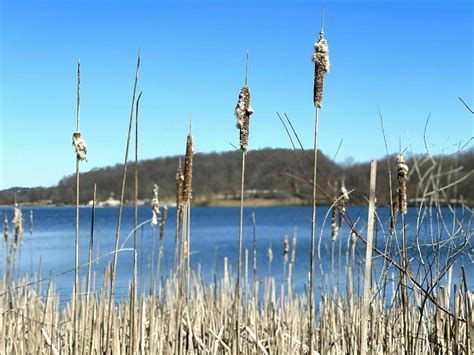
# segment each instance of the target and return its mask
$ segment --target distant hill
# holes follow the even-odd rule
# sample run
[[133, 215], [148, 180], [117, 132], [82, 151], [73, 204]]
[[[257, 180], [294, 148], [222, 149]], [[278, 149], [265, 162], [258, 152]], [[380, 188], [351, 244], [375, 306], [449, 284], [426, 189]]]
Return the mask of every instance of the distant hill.
[[[263, 149], [248, 152], [246, 166], [246, 186], [247, 196], [258, 199], [291, 200], [303, 204], [309, 204], [311, 198], [312, 152], [286, 149]], [[464, 176], [474, 171], [474, 149], [454, 155], [431, 157], [425, 155], [409, 156], [407, 160], [410, 167], [409, 197], [413, 199], [422, 195], [424, 187], [428, 186], [428, 192], [433, 190], [434, 186], [442, 187], [464, 177], [460, 183], [444, 189], [438, 197], [443, 200], [463, 198], [468, 204], [474, 201], [473, 175]], [[211, 203], [215, 200], [230, 200], [238, 199], [240, 187], [241, 154], [237, 151], [219, 153], [196, 154], [194, 160], [193, 191], [195, 204], [204, 204]], [[336, 193], [336, 186], [344, 179], [347, 190], [356, 189], [351, 195], [351, 204], [364, 204], [368, 189], [369, 171], [369, 163], [357, 163], [346, 167], [336, 163], [322, 153], [318, 151], [318, 203], [327, 205]], [[171, 201], [175, 200], [175, 176], [179, 157], [175, 156], [140, 161], [138, 165], [139, 173], [139, 199], [145, 200], [151, 198], [154, 183], [160, 185], [160, 199]], [[0, 204], [13, 204], [15, 194], [19, 203], [75, 204], [75, 178], [72, 174], [61, 179], [57, 185], [49, 187], [21, 188], [21, 187], [0, 191]], [[105, 200], [112, 195], [119, 199], [123, 168], [122, 163], [113, 166], [96, 169], [81, 174], [81, 189], [80, 200], [83, 205], [92, 200], [93, 182], [97, 183], [97, 194], [99, 202]], [[395, 155], [391, 155], [378, 163], [377, 199], [380, 206], [389, 204], [389, 185], [387, 160], [391, 162], [392, 184], [396, 190], [396, 170]], [[129, 167], [126, 188], [125, 200], [131, 200], [133, 195], [133, 162]]]

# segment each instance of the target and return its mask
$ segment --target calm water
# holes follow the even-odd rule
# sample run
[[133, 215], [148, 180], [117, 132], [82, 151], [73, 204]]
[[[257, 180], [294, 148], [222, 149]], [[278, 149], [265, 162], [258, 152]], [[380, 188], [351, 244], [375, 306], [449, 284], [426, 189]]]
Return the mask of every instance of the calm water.
[[[308, 281], [311, 217], [311, 207], [268, 207], [252, 208], [245, 208], [244, 246], [249, 252], [249, 277], [251, 281], [253, 228], [251, 213], [255, 214], [256, 222], [258, 273], [259, 280], [272, 274], [278, 283], [286, 283], [283, 255], [283, 242], [285, 235], [289, 236], [291, 258], [292, 237], [296, 234], [296, 259], [294, 269], [294, 287], [297, 292], [303, 292]], [[55, 275], [56, 285], [63, 301], [68, 300], [74, 281], [74, 272], [65, 272], [74, 268], [75, 207], [22, 207], [25, 226], [21, 250], [17, 257], [20, 272], [37, 272], [41, 258], [43, 276]], [[191, 215], [191, 263], [194, 270], [200, 270], [209, 283], [215, 275], [219, 278], [223, 273], [224, 257], [228, 257], [230, 272], [237, 270], [239, 208], [193, 207]], [[420, 246], [411, 249], [412, 265], [420, 266], [420, 251], [425, 263], [432, 260], [433, 251], [432, 242], [439, 239], [443, 240], [454, 231], [456, 237], [455, 241], [458, 246], [473, 233], [470, 223], [471, 213], [459, 209], [456, 213], [456, 219], [461, 220], [462, 230], [459, 223], [453, 223], [453, 215], [445, 208], [440, 214], [433, 210], [432, 216], [426, 211], [422, 223], [417, 223], [417, 211], [413, 207], [407, 214], [409, 245], [413, 247], [418, 224]], [[334, 274], [331, 274], [331, 237], [330, 216], [325, 206], [317, 209], [317, 243], [322, 230], [321, 253], [321, 264], [316, 264], [316, 285], [333, 286], [339, 283], [344, 290], [345, 279], [346, 252], [350, 243], [350, 229], [346, 225], [341, 231], [336, 246], [334, 266]], [[114, 246], [118, 209], [110, 208], [97, 208], [96, 215], [93, 260], [110, 252]], [[138, 232], [139, 254], [139, 275], [142, 290], [148, 289], [150, 280], [149, 264], [151, 256], [152, 230], [149, 221]], [[174, 252], [176, 209], [171, 207], [168, 212], [161, 264], [161, 276], [166, 276], [172, 268]], [[132, 274], [133, 251], [123, 251], [118, 255], [117, 296], [126, 295]], [[90, 231], [91, 208], [80, 208], [80, 264], [86, 263]], [[468, 286], [472, 289], [474, 282], [472, 246], [468, 245], [460, 254], [453, 270], [453, 280], [457, 280], [460, 264], [464, 265], [468, 279]], [[133, 248], [133, 208], [125, 208], [124, 212], [120, 245], [124, 243], [124, 248]], [[385, 246], [383, 229], [387, 230], [390, 210], [380, 207], [377, 227], [376, 244], [382, 250]], [[351, 208], [349, 213], [359, 232], [365, 237], [366, 231], [367, 210], [363, 208]], [[365, 251], [362, 242], [358, 241], [355, 250], [355, 265], [362, 264]], [[114, 258], [110, 254], [94, 264], [93, 270], [98, 270], [98, 283], [104, 266]], [[456, 251], [453, 244], [443, 244], [440, 267], [445, 263], [447, 255]], [[151, 218], [150, 208], [139, 208], [139, 222], [144, 222]], [[6, 213], [11, 222], [12, 208], [1, 208], [0, 212], [2, 222]], [[34, 217], [33, 234], [29, 234], [29, 215], [31, 209]], [[273, 260], [271, 264], [267, 261], [267, 251], [270, 245], [273, 252]], [[2, 242], [1, 257], [3, 271], [5, 264], [5, 246]], [[376, 257], [376, 265], [379, 270], [383, 259]], [[81, 269], [81, 276], [86, 275], [87, 267]], [[342, 257], [338, 258], [339, 239]], [[396, 251], [396, 243], [394, 238], [392, 250]], [[325, 216], [327, 221], [321, 229]], [[155, 245], [157, 256], [158, 240]], [[374, 278], [380, 276], [376, 271]], [[12, 233], [10, 224], [10, 241]]]

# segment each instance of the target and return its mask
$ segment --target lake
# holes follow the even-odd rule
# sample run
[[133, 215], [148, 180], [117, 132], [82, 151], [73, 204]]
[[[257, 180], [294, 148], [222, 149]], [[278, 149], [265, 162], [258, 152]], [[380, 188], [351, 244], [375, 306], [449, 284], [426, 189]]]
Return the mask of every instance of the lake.
[[[293, 278], [294, 290], [299, 293], [304, 292], [308, 279], [310, 245], [311, 207], [246, 207], [244, 215], [244, 248], [249, 252], [249, 279], [252, 279], [252, 244], [254, 233], [252, 218], [254, 212], [256, 221], [257, 255], [257, 275], [260, 280], [268, 276], [274, 276], [277, 284], [286, 283], [283, 243], [286, 234], [290, 245], [289, 259], [292, 253], [292, 238], [296, 235], [296, 250]], [[53, 275], [63, 303], [69, 299], [74, 282], [74, 272], [70, 271], [74, 266], [75, 207], [23, 207], [24, 232], [17, 258], [20, 273], [38, 271], [41, 259], [43, 276]], [[419, 216], [416, 208], [409, 208], [407, 216], [407, 233], [413, 273], [423, 272], [433, 257], [439, 245], [440, 257], [433, 267], [441, 268], [451, 255], [458, 254], [453, 269], [453, 280], [457, 283], [460, 265], [464, 265], [468, 279], [468, 286], [473, 287], [474, 275], [472, 246], [468, 245], [457, 253], [459, 246], [465, 243], [472, 233], [471, 211], [456, 209], [456, 219], [447, 208], [426, 210]], [[230, 271], [235, 274], [237, 270], [239, 226], [239, 208], [229, 207], [193, 207], [191, 214], [191, 266], [196, 271], [200, 271], [208, 282], [223, 276], [224, 258], [228, 257]], [[327, 207], [317, 207], [316, 255], [321, 232], [321, 263], [316, 263], [315, 274], [317, 289], [322, 285], [326, 288], [338, 285], [344, 290], [346, 279], [346, 250], [352, 250], [349, 226], [344, 225], [335, 244], [334, 272], [331, 274], [331, 217]], [[93, 260], [110, 253], [114, 247], [118, 208], [96, 208]], [[139, 207], [139, 223], [146, 222], [138, 231], [138, 254], [140, 287], [145, 292], [150, 286], [150, 263], [152, 242], [151, 209]], [[169, 208], [163, 244], [163, 255], [161, 259], [161, 276], [168, 275], [173, 266], [176, 219], [176, 208]], [[122, 297], [127, 294], [133, 271], [133, 252], [128, 250], [119, 254], [117, 276], [117, 296]], [[91, 223], [91, 208], [82, 207], [80, 211], [80, 265], [87, 262]], [[377, 247], [383, 251], [390, 217], [390, 209], [379, 207], [375, 242]], [[124, 211], [120, 244], [124, 243], [124, 248], [133, 248], [133, 208], [127, 206]], [[348, 214], [362, 236], [366, 236], [367, 208], [351, 207]], [[355, 246], [355, 264], [363, 266], [365, 253], [363, 243], [359, 240]], [[104, 266], [114, 258], [110, 255], [93, 264], [93, 270], [97, 270], [99, 280]], [[374, 252], [375, 269], [374, 281], [378, 280], [384, 260]], [[12, 208], [0, 208], [2, 222], [6, 213], [10, 222], [13, 214]], [[5, 243], [1, 244], [2, 269], [5, 270]], [[29, 233], [29, 211], [33, 211], [33, 233]], [[267, 259], [267, 251], [270, 246], [273, 253], [273, 260], [270, 264]], [[393, 237], [391, 251], [395, 255], [398, 238]], [[392, 268], [387, 277], [397, 277], [396, 269]], [[455, 235], [452, 242], [445, 242], [448, 235]], [[80, 269], [83, 277], [87, 274], [87, 266]], [[13, 233], [10, 223], [10, 241]], [[155, 246], [157, 256], [158, 236]]]

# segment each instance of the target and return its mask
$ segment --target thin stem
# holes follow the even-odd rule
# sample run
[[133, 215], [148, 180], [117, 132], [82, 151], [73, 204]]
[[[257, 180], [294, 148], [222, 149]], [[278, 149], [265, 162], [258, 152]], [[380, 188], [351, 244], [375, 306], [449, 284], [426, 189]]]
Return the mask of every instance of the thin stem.
[[317, 171], [317, 161], [318, 139], [318, 124], [319, 108], [316, 106], [315, 115], [314, 145], [313, 177], [313, 185], [312, 208], [311, 235], [310, 267], [310, 286], [309, 309], [310, 314], [309, 335], [309, 348], [312, 349], [313, 331], [314, 309], [314, 265], [315, 247], [314, 249], [315, 241], [316, 211], [316, 203]]
[[107, 336], [106, 340], [108, 349], [111, 333], [112, 303], [114, 302], [115, 284], [118, 254], [117, 252], [119, 244], [124, 200], [128, 161], [128, 157], [131, 133], [133, 118], [133, 114], [135, 106], [135, 100], [137, 84], [139, 75], [140, 57], [140, 50], [138, 56], [132, 100], [128, 131], [125, 153], [123, 173], [121, 191], [119, 211], [116, 230], [116, 236], [114, 250], [114, 258], [111, 273], [111, 286], [109, 300], [109, 311], [107, 328]]
[[[73, 317], [74, 342], [73, 345], [74, 352], [77, 353], [78, 349], [77, 338], [77, 308], [76, 310], [77, 302], [76, 297], [77, 297], [79, 286], [79, 270], [78, 266], [79, 260], [79, 228], [80, 218], [79, 214], [80, 194], [80, 160], [76, 155], [76, 214], [75, 237], [75, 279], [73, 301], [72, 307]], [[77, 95], [76, 118], [76, 131], [79, 132], [80, 126], [80, 61], [78, 61], [77, 72]]]
[[239, 249], [238, 270], [236, 296], [237, 326], [237, 350], [239, 353], [239, 349], [240, 345], [239, 343], [240, 329], [240, 296], [241, 280], [242, 258], [243, 234], [243, 223], [244, 201], [244, 193], [245, 171], [245, 163], [246, 153], [242, 151], [242, 159], [241, 182], [240, 210], [239, 238]]
[[142, 93], [140, 92], [136, 103], [135, 128], [135, 152], [134, 175], [134, 233], [133, 231], [134, 239], [134, 247], [133, 270], [133, 284], [132, 289], [133, 295], [131, 311], [131, 315], [132, 327], [131, 331], [132, 347], [132, 352], [135, 353], [135, 314], [135, 310], [137, 299], [137, 285], [138, 273], [137, 268], [138, 240], [137, 236], [138, 214], [138, 132], [139, 104]]
[[[86, 330], [86, 324], [88, 324], [89, 315], [90, 295], [90, 287], [91, 275], [92, 259], [93, 243], [94, 233], [95, 217], [96, 195], [96, 183], [94, 183], [93, 188], [93, 201], [91, 215], [91, 222], [90, 239], [89, 244], [88, 265], [87, 276], [86, 293], [87, 291], [86, 298], [86, 315], [84, 318], [84, 323], [85, 321], [84, 327]], [[83, 339], [83, 350], [84, 352], [86, 341], [86, 336]], [[92, 330], [90, 336], [92, 341]]]
[[248, 84], [248, 74], [249, 58], [249, 51], [247, 48], [246, 57], [246, 61], [245, 78], [245, 86], [249, 85]]
[[80, 132], [80, 60], [78, 60], [77, 73], [77, 96], [76, 115], [76, 131], [79, 132]]
[[93, 247], [94, 233], [95, 216], [96, 196], [96, 183], [94, 183], [93, 190], [93, 201], [91, 215], [91, 225], [90, 236], [89, 249], [88, 262], [87, 283], [87, 305], [89, 301], [90, 285], [91, 276], [92, 254]]

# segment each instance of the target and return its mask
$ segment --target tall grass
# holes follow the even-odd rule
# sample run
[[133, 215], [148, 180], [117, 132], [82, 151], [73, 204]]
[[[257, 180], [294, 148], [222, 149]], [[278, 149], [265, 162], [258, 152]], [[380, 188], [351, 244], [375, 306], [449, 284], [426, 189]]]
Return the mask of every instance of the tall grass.
[[310, 261], [309, 310], [309, 348], [311, 353], [313, 350], [313, 340], [314, 328], [313, 324], [314, 312], [314, 269], [315, 250], [316, 216], [317, 182], [318, 135], [319, 111], [322, 106], [324, 78], [329, 69], [328, 45], [324, 35], [324, 13], [322, 13], [321, 27], [318, 41], [315, 44], [315, 50], [313, 54], [314, 72], [313, 103], [315, 107], [314, 134], [313, 159], [312, 201], [311, 237]]

